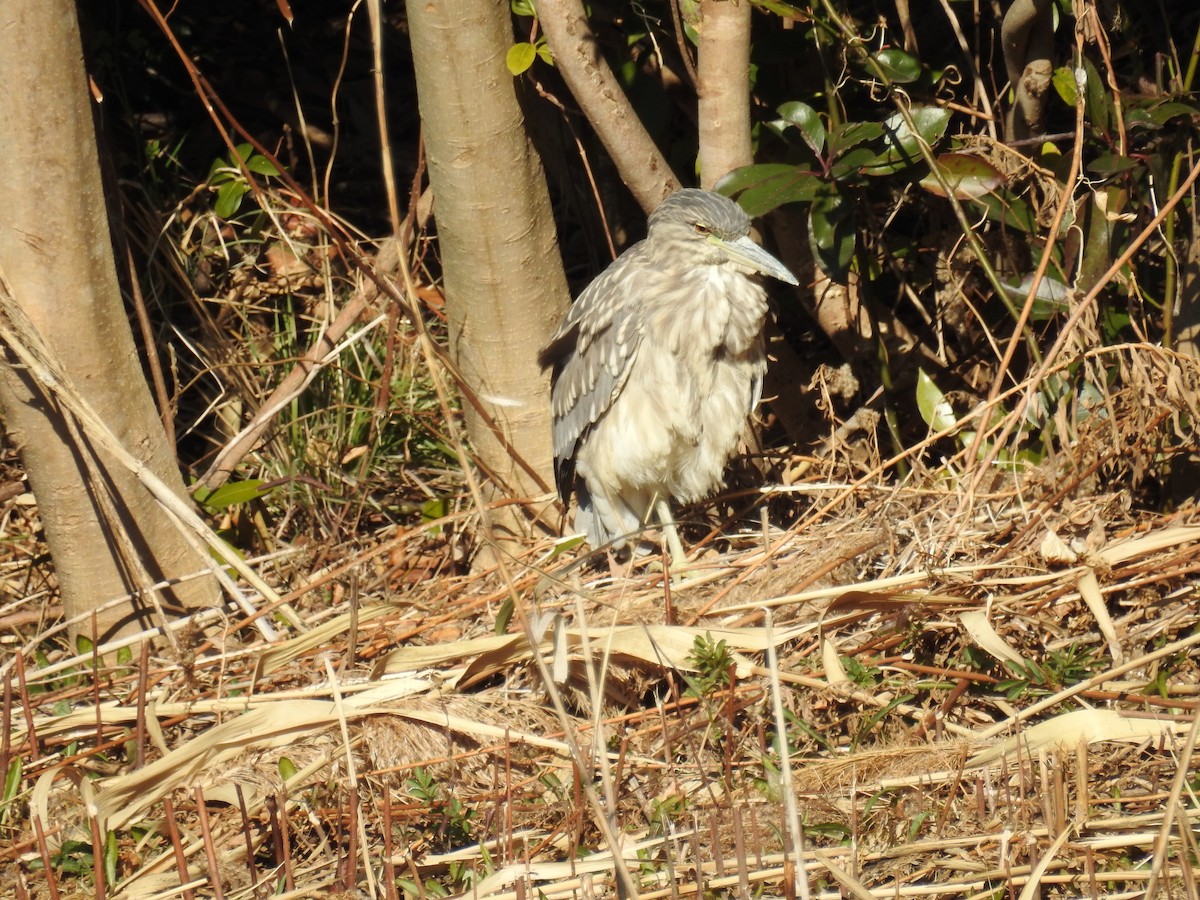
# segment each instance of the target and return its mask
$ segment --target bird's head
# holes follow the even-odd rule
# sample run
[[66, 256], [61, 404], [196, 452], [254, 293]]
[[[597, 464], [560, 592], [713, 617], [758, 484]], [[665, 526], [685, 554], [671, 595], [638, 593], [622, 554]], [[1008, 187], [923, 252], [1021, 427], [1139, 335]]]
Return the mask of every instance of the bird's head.
[[672, 265], [729, 265], [743, 272], [767, 275], [792, 285], [798, 285], [797, 279], [782, 263], [751, 240], [749, 236], [751, 220], [733, 200], [714, 192], [696, 189], [683, 189], [669, 196], [650, 216], [648, 222], [648, 240]]

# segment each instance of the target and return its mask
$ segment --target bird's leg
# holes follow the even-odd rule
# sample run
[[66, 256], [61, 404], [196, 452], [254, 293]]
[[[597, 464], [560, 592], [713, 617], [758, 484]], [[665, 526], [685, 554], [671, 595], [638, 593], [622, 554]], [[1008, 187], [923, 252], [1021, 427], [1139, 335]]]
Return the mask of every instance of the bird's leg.
[[688, 562], [683, 546], [679, 537], [677, 526], [669, 505], [669, 501], [664, 497], [659, 496], [655, 498], [654, 504], [656, 513], [660, 521], [672, 560], [676, 568], [681, 570], [687, 566]]

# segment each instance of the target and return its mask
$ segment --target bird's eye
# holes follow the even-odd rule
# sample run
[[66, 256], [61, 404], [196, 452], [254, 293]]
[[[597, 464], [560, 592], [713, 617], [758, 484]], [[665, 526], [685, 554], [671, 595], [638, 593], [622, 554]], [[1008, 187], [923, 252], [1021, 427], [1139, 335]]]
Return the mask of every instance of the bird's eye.
[[711, 229], [707, 225], [700, 223], [695, 223], [693, 227], [695, 231], [698, 235], [706, 236], [711, 233]]

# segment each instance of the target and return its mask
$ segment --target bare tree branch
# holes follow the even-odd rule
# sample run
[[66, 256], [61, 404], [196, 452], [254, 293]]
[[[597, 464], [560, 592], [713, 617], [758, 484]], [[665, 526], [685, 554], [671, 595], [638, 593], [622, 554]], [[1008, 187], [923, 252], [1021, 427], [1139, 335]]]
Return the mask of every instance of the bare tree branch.
[[537, 7], [538, 17], [558, 68], [584, 114], [601, 140], [626, 185], [645, 211], [650, 212], [667, 196], [679, 188], [680, 184], [666, 160], [641, 123], [603, 56], [588, 24], [581, 0], [539, 0]]

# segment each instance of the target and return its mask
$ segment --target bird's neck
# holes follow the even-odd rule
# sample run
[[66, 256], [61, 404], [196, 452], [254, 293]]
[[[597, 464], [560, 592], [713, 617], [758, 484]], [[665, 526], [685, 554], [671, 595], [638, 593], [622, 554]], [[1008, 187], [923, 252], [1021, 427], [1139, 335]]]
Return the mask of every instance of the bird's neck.
[[[755, 344], [762, 329], [767, 307], [765, 292], [758, 283], [729, 268], [717, 265], [702, 265], [691, 270], [681, 284], [677, 282], [667, 294], [658, 296], [649, 313], [648, 328], [643, 338], [666, 344], [675, 353], [694, 351], [706, 353], [720, 349], [737, 356]], [[687, 290], [686, 302], [680, 302], [679, 291]]]

